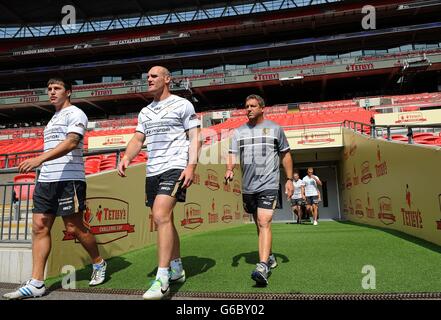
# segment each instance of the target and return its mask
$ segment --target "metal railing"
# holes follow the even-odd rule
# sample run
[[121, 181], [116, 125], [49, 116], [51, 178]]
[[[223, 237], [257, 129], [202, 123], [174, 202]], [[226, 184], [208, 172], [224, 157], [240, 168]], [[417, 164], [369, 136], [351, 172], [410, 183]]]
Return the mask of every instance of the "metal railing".
[[441, 132], [441, 124], [427, 125], [382, 125], [368, 124], [360, 122], [349, 120], [345, 120], [343, 123], [343, 127], [348, 128], [360, 133], [369, 135], [373, 138], [384, 138], [389, 141], [392, 141], [392, 131], [398, 131], [397, 133], [405, 134], [407, 137], [407, 144], [413, 144], [415, 143], [414, 139], [415, 129], [418, 129], [419, 132], [430, 130], [434, 133], [437, 132]]
[[[6, 182], [0, 183], [0, 243], [29, 243], [32, 239], [31, 231], [32, 223], [32, 210], [33, 205], [32, 196], [37, 179], [33, 182], [22, 182], [18, 183], [10, 182]], [[125, 148], [112, 148], [114, 149], [96, 150], [84, 152], [84, 157], [94, 155], [111, 154], [116, 153], [115, 169], [119, 163], [121, 152], [125, 151]], [[37, 151], [23, 152], [7, 155], [3, 154], [3, 156], [9, 156], [10, 159], [17, 159], [17, 155], [24, 154], [28, 154], [36, 156], [43, 151], [39, 150]], [[19, 174], [18, 167], [10, 168], [0, 169], [0, 176], [7, 174]], [[36, 175], [38, 178], [38, 169]]]

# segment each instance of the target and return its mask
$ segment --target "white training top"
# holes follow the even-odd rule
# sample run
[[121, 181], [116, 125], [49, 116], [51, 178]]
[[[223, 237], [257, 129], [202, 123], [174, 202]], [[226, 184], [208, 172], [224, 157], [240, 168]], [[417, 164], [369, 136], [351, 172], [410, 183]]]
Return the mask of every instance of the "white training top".
[[142, 133], [146, 136], [148, 160], [147, 159], [146, 173], [147, 177], [154, 176], [171, 169], [185, 169], [188, 163], [189, 141], [186, 132], [190, 129], [200, 126], [198, 119], [193, 106], [191, 102], [175, 95], [171, 95], [162, 101], [154, 101], [150, 104], [142, 109], [138, 117], [138, 124], [135, 130]]
[[[84, 137], [85, 132], [88, 124], [88, 119], [86, 115], [82, 110], [75, 106], [71, 105], [62, 109], [54, 114], [44, 130], [44, 152], [54, 149], [60, 143], [66, 139], [68, 133], [76, 133]], [[85, 181], [85, 175], [83, 157], [83, 140], [82, 138], [76, 149], [59, 158], [47, 161], [43, 165], [38, 180], [40, 182], [52, 182], [74, 180], [78, 180]]]
[[292, 196], [292, 199], [300, 199], [302, 198], [301, 187], [306, 185], [305, 184], [303, 181], [303, 180], [300, 179], [296, 181], [293, 181], [294, 188], [294, 192]]
[[[303, 181], [305, 184], [305, 196], [309, 197], [310, 196], [318, 196], [318, 189], [316, 181], [312, 178], [309, 178], [309, 176], [305, 176], [303, 179]], [[318, 180], [318, 177], [314, 175], [314, 178], [315, 176]]]

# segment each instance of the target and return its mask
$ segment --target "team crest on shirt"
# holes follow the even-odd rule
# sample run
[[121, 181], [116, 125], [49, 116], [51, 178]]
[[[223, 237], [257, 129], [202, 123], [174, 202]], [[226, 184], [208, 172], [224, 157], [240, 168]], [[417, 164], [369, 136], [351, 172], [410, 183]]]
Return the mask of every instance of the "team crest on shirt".
[[268, 135], [269, 131], [269, 129], [267, 128], [263, 128], [262, 132], [263, 134], [264, 135]]

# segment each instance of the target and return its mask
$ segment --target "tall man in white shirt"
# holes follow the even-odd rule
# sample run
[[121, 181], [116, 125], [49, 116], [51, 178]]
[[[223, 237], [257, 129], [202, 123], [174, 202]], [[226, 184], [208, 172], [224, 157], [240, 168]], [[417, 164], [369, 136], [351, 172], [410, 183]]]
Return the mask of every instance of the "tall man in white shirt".
[[70, 99], [72, 91], [71, 85], [67, 80], [60, 78], [53, 78], [48, 81], [48, 95], [51, 103], [55, 108], [55, 113], [44, 130], [44, 152], [39, 156], [24, 161], [18, 165], [19, 173], [27, 173], [43, 165], [33, 195], [32, 250], [33, 261], [32, 278], [16, 291], [3, 295], [7, 299], [21, 299], [42, 296], [46, 290], [44, 283], [44, 270], [51, 248], [51, 237], [50, 232], [56, 216], [62, 216], [67, 232], [74, 234], [90, 256], [93, 263], [93, 274], [89, 285], [94, 286], [102, 283], [105, 279], [106, 263], [100, 256], [94, 235], [83, 225], [83, 213], [85, 209], [86, 190], [85, 173], [83, 159], [83, 139], [88, 123], [88, 118], [82, 110], [71, 104]]
[[318, 187], [322, 185], [322, 183], [318, 177], [313, 174], [313, 168], [309, 167], [307, 170], [307, 175], [302, 179], [305, 184], [305, 192], [306, 200], [307, 204], [306, 209], [310, 213], [312, 209], [313, 221], [313, 226], [318, 224], [317, 220], [318, 214], [318, 205], [321, 200], [320, 193]]
[[148, 71], [148, 90], [153, 96], [153, 102], [141, 110], [138, 117], [138, 124], [135, 134], [128, 144], [125, 154], [118, 167], [118, 172], [121, 177], [125, 177], [125, 171], [131, 161], [141, 150], [145, 140], [147, 141], [147, 147], [148, 159], [146, 169], [146, 185], [147, 205], [151, 208], [154, 221], [158, 229], [157, 239], [158, 255], [158, 270], [156, 278], [150, 288], [144, 293], [143, 298], [147, 300], [154, 300], [161, 299], [169, 294], [169, 283], [178, 282], [185, 282], [185, 274], [180, 256], [180, 243], [178, 234], [173, 221], [173, 210], [177, 202], [185, 202], [186, 190], [192, 184], [201, 146], [201, 142], [199, 138], [200, 125], [192, 103], [185, 99], [170, 93], [169, 87], [171, 80], [170, 72], [162, 66], [155, 66]]

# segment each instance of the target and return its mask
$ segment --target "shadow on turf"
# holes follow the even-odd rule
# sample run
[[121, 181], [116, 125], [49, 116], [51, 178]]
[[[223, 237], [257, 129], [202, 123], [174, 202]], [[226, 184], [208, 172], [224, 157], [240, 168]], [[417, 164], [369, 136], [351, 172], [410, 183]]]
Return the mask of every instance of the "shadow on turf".
[[[186, 279], [190, 278], [196, 275], [198, 275], [207, 271], [216, 265], [216, 261], [210, 258], [193, 256], [187, 256], [180, 258], [182, 259], [182, 263], [184, 267], [186, 275]], [[181, 288], [185, 283], [176, 283], [171, 286], [172, 293], [171, 291], [171, 296]], [[155, 276], [157, 272], [157, 267], [156, 267], [150, 272], [146, 275], [150, 278]]]
[[439, 246], [435, 244], [419, 238], [417, 238], [413, 236], [400, 231], [374, 226], [369, 225], [350, 221], [343, 221], [335, 220], [339, 223], [349, 225], [359, 226], [377, 230], [388, 233], [392, 235], [413, 243], [420, 246], [438, 253], [441, 253], [441, 246]]
[[[259, 262], [259, 255], [258, 251], [252, 251], [250, 252], [242, 253], [235, 256], [233, 258], [231, 266], [236, 267], [239, 265], [239, 261], [243, 258], [245, 259], [245, 263], [249, 264], [254, 265]], [[285, 255], [278, 253], [273, 252], [273, 253], [276, 258], [278, 263], [285, 263], [289, 262], [289, 258]]]
[[[106, 259], [107, 264], [106, 275], [106, 280], [103, 282], [105, 283], [112, 279], [112, 274], [124, 269], [125, 269], [132, 264], [122, 257], [114, 257], [112, 258]], [[91, 264], [82, 269], [76, 272], [76, 281], [87, 280], [89, 283], [92, 273], [92, 266]], [[62, 280], [59, 280], [51, 285], [48, 290], [51, 291], [61, 289], [62, 285]]]

